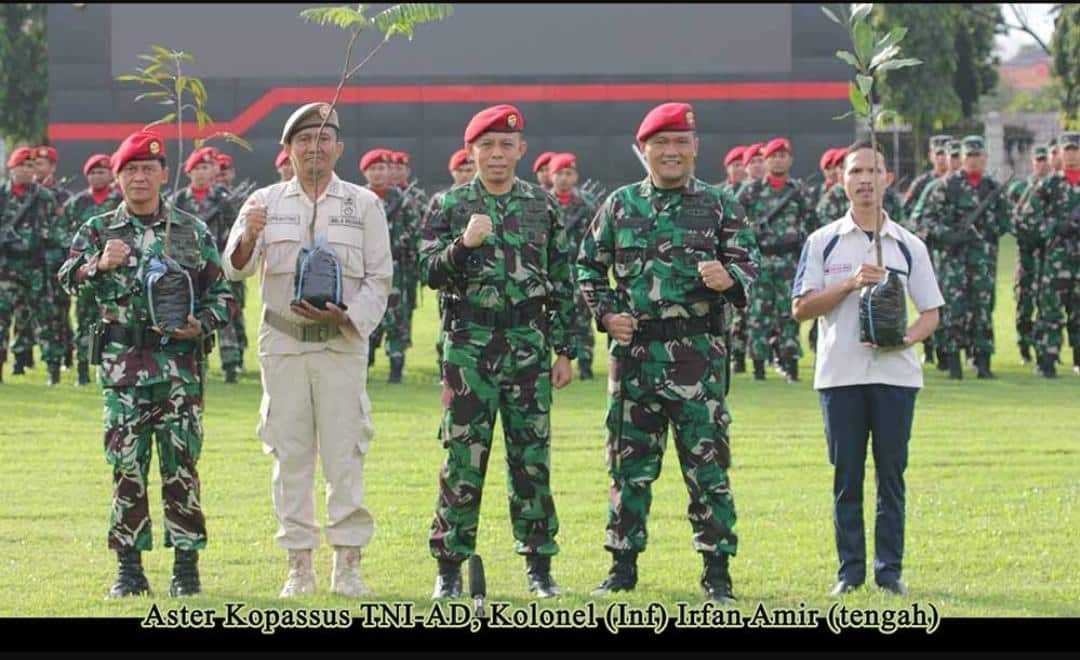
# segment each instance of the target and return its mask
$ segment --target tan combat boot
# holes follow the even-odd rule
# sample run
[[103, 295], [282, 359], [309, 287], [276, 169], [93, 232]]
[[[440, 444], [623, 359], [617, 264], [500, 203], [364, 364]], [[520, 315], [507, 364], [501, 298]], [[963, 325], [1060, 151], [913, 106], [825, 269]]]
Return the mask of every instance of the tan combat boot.
[[373, 593], [364, 583], [361, 576], [359, 567], [361, 555], [359, 547], [351, 546], [335, 546], [331, 582], [331, 592], [354, 598], [360, 598], [373, 597]]
[[301, 595], [314, 593], [316, 580], [313, 567], [312, 550], [308, 549], [297, 550], [291, 549], [288, 552], [288, 562], [289, 570], [286, 582], [279, 596], [281, 598], [289, 598]]

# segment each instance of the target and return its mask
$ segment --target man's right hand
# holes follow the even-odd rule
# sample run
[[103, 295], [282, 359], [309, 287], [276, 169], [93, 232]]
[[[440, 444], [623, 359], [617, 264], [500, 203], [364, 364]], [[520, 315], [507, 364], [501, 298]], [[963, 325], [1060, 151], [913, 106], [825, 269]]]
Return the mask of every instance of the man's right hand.
[[245, 212], [245, 223], [243, 240], [248, 244], [252, 245], [256, 242], [263, 231], [267, 221], [267, 207], [257, 202], [253, 202]]
[[472, 214], [462, 239], [466, 248], [476, 248], [483, 244], [484, 240], [492, 233], [493, 229], [492, 221], [489, 216], [482, 214]]
[[132, 249], [123, 241], [118, 239], [109, 239], [106, 244], [98, 260], [97, 271], [104, 272], [110, 271], [126, 263]]
[[870, 285], [878, 283], [884, 280], [887, 272], [885, 268], [870, 264], [861, 264], [856, 272], [848, 280], [848, 285], [849, 291], [854, 291]]
[[631, 343], [634, 332], [637, 327], [637, 322], [635, 318], [628, 314], [623, 313], [619, 314], [609, 313], [602, 318], [602, 323], [610, 336], [622, 345], [627, 345]]

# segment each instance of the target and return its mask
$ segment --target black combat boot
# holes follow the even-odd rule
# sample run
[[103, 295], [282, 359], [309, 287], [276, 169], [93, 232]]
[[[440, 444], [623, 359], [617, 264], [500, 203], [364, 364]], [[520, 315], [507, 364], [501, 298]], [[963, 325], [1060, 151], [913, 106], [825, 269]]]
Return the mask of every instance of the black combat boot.
[[948, 352], [947, 354], [941, 346], [936, 349], [937, 359], [937, 370], [944, 372], [949, 370], [949, 365]]
[[28, 362], [24, 353], [15, 354], [12, 375], [25, 375], [25, 370], [28, 366]]
[[557, 584], [551, 573], [551, 555], [526, 555], [526, 570], [528, 590], [539, 598], [545, 599], [561, 595], [561, 589]]
[[77, 366], [78, 374], [78, 378], [77, 382], [79, 386], [84, 386], [89, 385], [89, 365], [87, 361], [79, 360]]
[[198, 550], [183, 550], [176, 548], [172, 576], [169, 592], [171, 597], [178, 597], [194, 595], [201, 592], [201, 588], [197, 564], [198, 558]]
[[60, 374], [61, 368], [60, 364], [47, 364], [47, 371], [48, 372], [46, 385], [51, 387], [59, 384], [61, 378]]
[[794, 383], [799, 381], [798, 370], [798, 362], [797, 358], [789, 358], [786, 362], [785, 374], [788, 383]]
[[235, 366], [224, 367], [224, 382], [227, 384], [237, 384], [237, 370]]
[[587, 360], [579, 359], [578, 363], [579, 369], [579, 376], [581, 380], [592, 380], [594, 377], [591, 366], [591, 360]]
[[117, 551], [118, 565], [118, 576], [108, 595], [111, 599], [135, 595], [150, 594], [150, 588], [141, 563], [141, 551], [132, 548]]
[[703, 553], [704, 567], [700, 582], [707, 598], [711, 601], [726, 605], [734, 604], [736, 600], [732, 590], [732, 582], [728, 567], [728, 554], [709, 554]]
[[1055, 363], [1056, 363], [1056, 356], [1044, 356], [1039, 359], [1039, 375], [1046, 378], [1057, 378]]
[[1019, 351], [1021, 359], [1022, 364], [1025, 365], [1029, 364], [1031, 361], [1030, 349], [1027, 345], [1023, 344], [1019, 346]]
[[733, 355], [732, 366], [733, 364], [733, 373], [746, 373], [746, 366], [745, 353], [739, 352], [735, 352]]
[[377, 346], [373, 343], [369, 344], [368, 365], [369, 369], [373, 367], [375, 363], [376, 357], [376, 352]]
[[438, 559], [438, 571], [433, 592], [431, 597], [433, 600], [459, 598], [462, 594], [461, 562], [452, 560]]
[[590, 595], [595, 596], [602, 596], [609, 593], [634, 590], [638, 579], [636, 561], [638, 553], [630, 551], [618, 551], [613, 553], [613, 563], [606, 578]]
[[764, 361], [755, 359], [753, 362], [753, 379], [761, 381], [765, 380], [765, 374]]
[[924, 341], [923, 344], [924, 351], [923, 362], [926, 364], [935, 364], [935, 357], [933, 347], [930, 342]]
[[69, 347], [65, 352], [63, 363], [63, 367], [66, 369], [70, 369], [73, 365], [73, 350]]
[[948, 353], [948, 361], [949, 379], [959, 380], [963, 380], [963, 374], [961, 358], [961, 354], [958, 352]]
[[977, 379], [991, 379], [996, 378], [990, 369], [990, 354], [978, 353], [975, 356], [975, 365], [977, 373]]
[[402, 375], [404, 364], [404, 356], [400, 357], [390, 357], [390, 371], [387, 383], [398, 384], [402, 382]]

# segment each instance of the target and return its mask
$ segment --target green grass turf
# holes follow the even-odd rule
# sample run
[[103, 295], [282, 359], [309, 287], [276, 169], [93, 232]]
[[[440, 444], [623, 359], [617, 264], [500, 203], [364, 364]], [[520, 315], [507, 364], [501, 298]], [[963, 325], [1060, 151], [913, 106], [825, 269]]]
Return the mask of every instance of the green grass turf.
[[[912, 601], [933, 602], [945, 616], [1080, 616], [1080, 562], [1076, 551], [1080, 520], [1080, 378], [1065, 370], [1055, 382], [1042, 379], [1020, 364], [1015, 342], [1011, 280], [1016, 247], [1004, 240], [998, 279], [996, 381], [976, 381], [970, 367], [963, 382], [950, 382], [931, 367], [918, 400], [907, 474], [907, 527], [904, 577], [912, 593], [904, 602], [867, 587], [846, 599], [856, 607], [893, 607]], [[101, 397], [97, 387], [74, 388], [75, 370], [65, 371], [61, 387], [46, 388], [41, 363], [26, 376], [11, 377], [9, 363], [0, 401], [0, 615], [142, 616], [151, 604], [148, 597], [107, 602], [104, 596], [115, 575], [114, 555], [105, 547], [111, 475], [102, 452]], [[804, 382], [789, 386], [771, 370], [764, 384], [736, 375], [731, 391], [733, 467], [731, 473], [738, 516], [739, 553], [732, 563], [735, 590], [746, 613], [757, 606], [826, 608], [836, 568], [831, 506], [831, 481], [818, 400], [811, 383], [813, 353], [808, 351], [802, 362]], [[378, 528], [361, 566], [380, 599], [414, 601], [426, 611], [436, 568], [426, 546], [443, 452], [435, 436], [440, 410], [433, 346], [436, 326], [435, 295], [428, 289], [416, 314], [414, 349], [409, 352], [404, 386], [386, 385], [387, 357], [380, 353], [369, 384], [377, 432], [366, 465], [367, 498]], [[286, 573], [285, 552], [276, 546], [269, 482], [272, 464], [254, 434], [261, 391], [253, 345], [239, 386], [224, 386], [215, 354], [205, 413], [206, 441], [199, 466], [211, 542], [200, 561], [204, 593], [187, 604], [224, 610], [224, 602], [242, 600], [251, 606], [274, 607]], [[599, 356], [596, 381], [576, 382], [554, 395], [552, 480], [561, 527], [554, 571], [566, 595], [544, 606], [582, 607], [606, 572], [610, 556], [602, 549], [608, 489], [604, 460], [605, 358]], [[654, 489], [649, 548], [639, 559], [640, 582], [629, 603], [699, 601], [700, 558], [691, 550], [685, 491], [673, 450]], [[490, 599], [526, 603], [523, 561], [512, 553], [502, 438], [497, 432], [477, 548], [485, 559]], [[156, 600], [166, 605], [172, 553], [161, 549], [160, 478], [152, 466], [150, 496], [157, 550], [143, 555]], [[289, 606], [344, 608], [349, 601], [329, 593], [330, 549], [323, 544], [315, 557], [320, 593]], [[870, 466], [864, 491], [869, 549], [873, 549], [874, 477]], [[256, 280], [249, 280], [248, 333], [255, 339], [259, 309]], [[324, 521], [322, 474], [318, 475], [318, 520]]]

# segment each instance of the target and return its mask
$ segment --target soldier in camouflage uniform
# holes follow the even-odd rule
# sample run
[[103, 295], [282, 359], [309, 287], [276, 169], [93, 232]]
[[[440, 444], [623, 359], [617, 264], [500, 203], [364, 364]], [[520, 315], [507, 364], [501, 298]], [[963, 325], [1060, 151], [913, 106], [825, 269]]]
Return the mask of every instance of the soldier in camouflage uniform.
[[[176, 192], [171, 199], [173, 207], [195, 216], [205, 223], [215, 240], [219, 254], [223, 251], [237, 211], [228, 191], [224, 186], [213, 184], [216, 166], [214, 155], [208, 146], [193, 151], [184, 164], [184, 170], [190, 181], [190, 185]], [[233, 384], [237, 382], [237, 374], [242, 370], [243, 348], [239, 334], [238, 319], [217, 330], [218, 347], [225, 383]], [[238, 308], [242, 309], [243, 283], [232, 283], [233, 296]]]
[[[418, 247], [421, 222], [429, 201], [426, 191], [415, 181], [410, 182], [411, 174], [411, 156], [406, 152], [393, 150], [390, 168], [390, 181], [401, 193], [404, 199], [404, 203], [409, 209], [409, 235]], [[414, 313], [419, 303], [420, 285], [417, 261], [414, 255], [404, 273], [405, 301], [407, 302], [405, 324], [407, 342], [411, 347], [411, 336]], [[413, 255], [417, 254], [414, 248]]]
[[1027, 231], [1021, 217], [1021, 213], [1037, 183], [1052, 173], [1046, 146], [1037, 146], [1031, 151], [1032, 174], [1026, 179], [1015, 179], [1005, 194], [1013, 210], [1014, 232], [1017, 242], [1017, 261], [1014, 275], [1015, 323], [1018, 347], [1023, 365], [1031, 362], [1031, 349], [1034, 344], [1034, 331], [1033, 318], [1035, 311], [1035, 296], [1037, 288], [1038, 265], [1040, 257], [1036, 246], [1041, 242], [1037, 231]]
[[[442, 440], [448, 452], [439, 479], [439, 497], [428, 544], [440, 567], [432, 598], [456, 597], [461, 591], [461, 562], [474, 553], [482, 493], [496, 417], [501, 416], [506, 444], [511, 520], [516, 552], [526, 558], [528, 589], [541, 599], [558, 595], [559, 588], [551, 574], [551, 557], [559, 551], [555, 538], [559, 527], [550, 482], [550, 414], [553, 388], [564, 388], [573, 378], [574, 341], [567, 322], [574, 316], [570, 244], [557, 201], [537, 186], [516, 178], [513, 170], [527, 149], [521, 134], [525, 120], [518, 109], [510, 105], [498, 105], [480, 111], [466, 126], [464, 141], [479, 171], [473, 180], [446, 193], [424, 223], [419, 267], [425, 284], [447, 294]], [[551, 350], [558, 354], [552, 365]]]
[[[401, 383], [406, 351], [411, 345], [410, 314], [413, 306], [410, 274], [416, 272], [416, 263], [420, 237], [416, 234], [420, 221], [414, 206], [405, 196], [399, 187], [390, 182], [390, 169], [394, 161], [394, 153], [387, 149], [378, 148], [366, 152], [358, 165], [367, 182], [367, 187], [383, 200], [390, 234], [390, 243], [393, 262], [393, 280], [387, 306], [387, 311], [371, 339], [371, 346], [382, 344], [385, 337], [385, 346], [390, 365], [389, 383]], [[369, 353], [369, 365], [374, 359], [373, 354]]]
[[1038, 313], [1034, 330], [1034, 342], [1040, 374], [1049, 378], [1056, 377], [1056, 367], [1062, 343], [1062, 327], [1066, 325], [1073, 354], [1073, 371], [1080, 375], [1080, 133], [1071, 132], [1060, 135], [1059, 142], [1063, 171], [1054, 173], [1037, 183], [1020, 213], [1020, 231], [1034, 239], [1040, 256], [1036, 301]]
[[[26, 146], [13, 151], [7, 163], [10, 179], [0, 189], [0, 374], [6, 360], [10, 329], [16, 333], [14, 349], [15, 359], [13, 374], [20, 376], [29, 365], [35, 339], [41, 346], [42, 358], [48, 365], [50, 386], [58, 383], [63, 350], [59, 335], [45, 321], [51, 317], [46, 305], [46, 250], [52, 246], [56, 232], [56, 201], [49, 190], [33, 182], [34, 171], [33, 166], [34, 152]], [[28, 336], [21, 343], [17, 334], [22, 327]]]
[[[91, 218], [114, 210], [122, 200], [122, 192], [110, 186], [112, 179], [110, 156], [106, 154], [93, 154], [84, 164], [83, 171], [88, 183], [88, 188], [72, 197], [64, 207], [62, 226], [64, 233], [64, 241], [70, 246], [76, 232]], [[93, 294], [93, 287], [83, 286], [78, 289], [76, 297], [76, 316], [77, 322], [76, 343], [78, 370], [78, 386], [89, 385], [89, 363], [92, 329], [97, 320], [97, 304]]]
[[1000, 184], [983, 173], [985, 162], [984, 142], [980, 136], [966, 136], [963, 140], [963, 168], [928, 184], [916, 211], [921, 228], [941, 251], [939, 276], [946, 299], [942, 323], [945, 328], [943, 340], [950, 378], [962, 380], [962, 365], [959, 352], [970, 341], [978, 378], [994, 378], [990, 368], [990, 357], [994, 351], [992, 315], [996, 252], [991, 249], [999, 236], [1011, 230], [1011, 215], [1006, 198], [1002, 194], [977, 218], [969, 225], [967, 218], [980, 204], [996, 191]]
[[[576, 157], [570, 153], [558, 153], [549, 160], [548, 167], [553, 184], [552, 191], [560, 205], [564, 224], [569, 239], [571, 255], [576, 255], [578, 250], [596, 211], [596, 207], [585, 199], [576, 185], [579, 179]], [[575, 314], [569, 323], [570, 331], [576, 342], [575, 352], [578, 363], [580, 380], [593, 380], [592, 366], [595, 340], [591, 314], [579, 288], [574, 284]], [[576, 274], [572, 270], [571, 274], [576, 283]]]
[[[798, 324], [791, 316], [789, 295], [801, 247], [808, 233], [808, 224], [813, 222], [815, 213], [799, 182], [788, 177], [793, 160], [789, 141], [779, 137], [769, 142], [762, 150], [769, 172], [766, 178], [747, 184], [740, 192], [738, 200], [745, 210], [754, 230], [762, 256], [760, 270], [749, 304], [750, 351], [754, 361], [754, 378], [762, 381], [765, 377], [764, 366], [775, 348], [789, 383], [798, 381], [798, 358], [802, 355]], [[781, 210], [774, 212], [782, 204]]]
[[736, 200], [741, 193], [743, 189], [750, 185], [755, 181], [762, 180], [765, 176], [766, 171], [764, 158], [762, 155], [761, 150], [764, 145], [763, 143], [754, 143], [745, 147], [742, 156], [742, 165], [747, 175], [736, 189]]
[[536, 177], [537, 182], [543, 190], [549, 192], [552, 190], [553, 184], [549, 169], [549, 164], [550, 160], [557, 152], [546, 151], [537, 156], [532, 166], [532, 171]]
[[[49, 334], [56, 337], [63, 348], [63, 366], [68, 369], [72, 366], [74, 346], [74, 334], [70, 320], [71, 299], [52, 276], [65, 259], [71, 236], [65, 236], [63, 227], [52, 232], [54, 240], [49, 241], [45, 251], [46, 270], [47, 274], [45, 283], [46, 301], [44, 309], [49, 313], [43, 323], [48, 329]], [[58, 160], [58, 152], [54, 147], [43, 145], [35, 149], [36, 156], [34, 168], [36, 181], [51, 192], [56, 200], [56, 216], [51, 224], [62, 224], [63, 208], [73, 195], [54, 179]]]
[[[472, 180], [476, 171], [475, 164], [471, 159], [468, 151], [463, 148], [451, 155], [447, 166], [453, 182], [450, 188], [443, 189], [433, 194], [423, 217], [422, 224], [427, 221], [427, 217], [436, 209], [441, 208], [441, 197], [454, 187], [466, 184]], [[445, 337], [444, 320], [446, 297], [444, 292], [439, 291], [437, 295], [437, 307], [439, 322], [436, 339], [437, 371], [442, 382], [443, 348]]]
[[[646, 547], [652, 482], [659, 477], [669, 423], [673, 428], [678, 457], [689, 495], [688, 517], [693, 531], [693, 548], [703, 556], [701, 583], [707, 598], [726, 604], [734, 600], [728, 560], [737, 553], [736, 516], [728, 472], [730, 464], [727, 358], [723, 309], [728, 305], [745, 306], [756, 277], [760, 257], [749, 224], [725, 200], [719, 189], [692, 176], [698, 145], [692, 106], [684, 103], [666, 103], [649, 112], [635, 133], [650, 170], [645, 180], [619, 188], [608, 197], [585, 236], [577, 261], [578, 283], [595, 319], [610, 336], [609, 403], [606, 417], [608, 466], [611, 482], [605, 549], [613, 554], [612, 570], [593, 595], [632, 590], [637, 582], [636, 558]], [[609, 284], [609, 268], [614, 271], [615, 289]]]
[[[229, 281], [237, 307], [240, 311], [230, 322], [225, 333], [230, 344], [221, 346], [223, 362], [227, 352], [231, 358], [238, 354], [235, 371], [243, 372], [243, 356], [249, 344], [244, 311], [246, 304], [246, 281]], [[214, 185], [223, 187], [229, 196], [229, 203], [236, 212], [241, 201], [235, 197], [233, 188], [237, 173], [233, 157], [208, 146], [218, 166], [212, 181]], [[235, 217], [235, 212], [224, 229], [226, 238]], [[226, 382], [233, 382], [229, 377], [230, 370], [225, 370]], [[232, 347], [233, 337], [235, 337], [235, 353]], [[224, 243], [219, 243], [219, 252], [223, 247]]]
[[[728, 347], [733, 373], [745, 373], [746, 369], [745, 357], [747, 350], [747, 326], [745, 310], [729, 305], [729, 339]], [[729, 150], [725, 156], [724, 161], [727, 177], [724, 182], [717, 185], [729, 206], [735, 203], [738, 191], [749, 175], [742, 161], [746, 146], [740, 145]]]
[[1059, 148], [1057, 137], [1051, 137], [1048, 143], [1048, 153], [1051, 167], [1054, 172], [1060, 173], [1063, 169], [1063, 162], [1061, 152]]
[[[102, 325], [95, 334], [95, 358], [100, 357], [99, 382], [104, 388], [105, 457], [113, 468], [113, 493], [107, 545], [118, 555], [119, 575], [109, 594], [112, 598], [147, 593], [149, 586], [141, 565], [141, 552], [153, 548], [147, 494], [152, 443], [157, 444], [165, 522], [164, 547], [176, 547], [170, 594], [176, 596], [199, 593], [198, 552], [208, 541], [200, 500], [201, 485], [196, 467], [203, 443], [202, 407], [205, 364], [202, 339], [224, 325], [237, 310], [223, 273], [214, 238], [202, 221], [167, 204], [159, 192], [163, 180], [164, 142], [156, 134], [138, 131], [124, 140], [111, 160], [124, 192], [124, 202], [114, 211], [90, 218], [77, 232], [57, 278], [73, 296], [83, 284], [93, 288]], [[141, 275], [150, 258], [165, 254], [179, 263], [190, 276], [195, 289], [195, 315], [188, 315], [188, 325], [166, 337], [150, 325], [149, 301]]]

